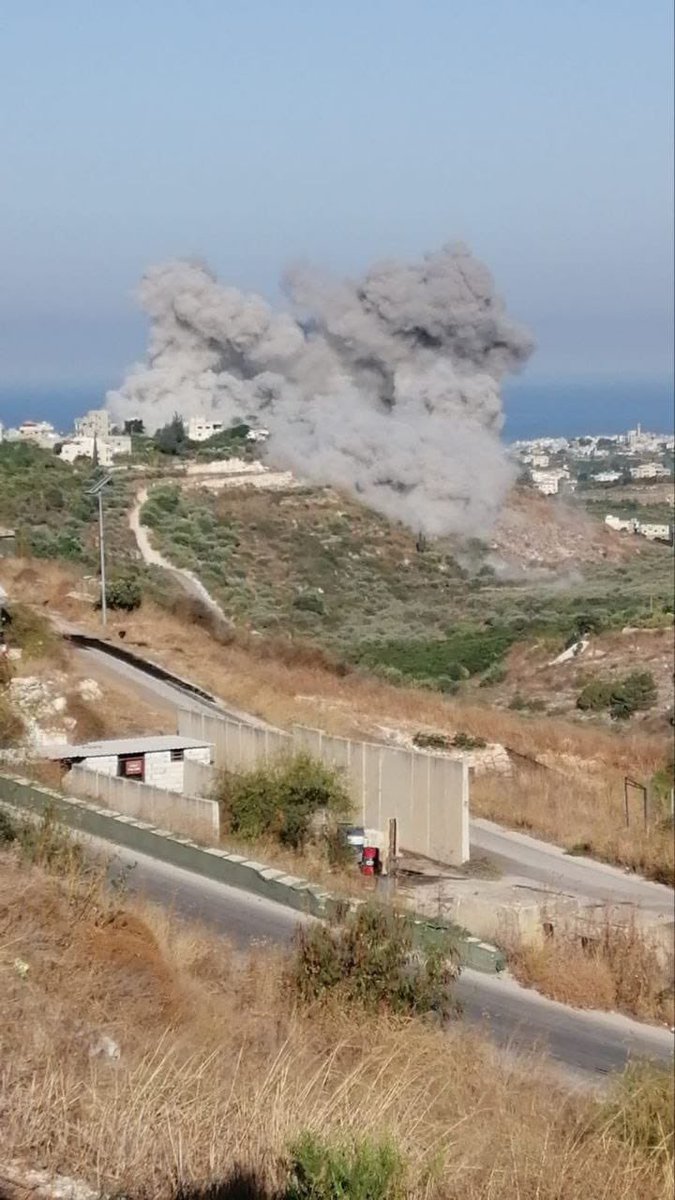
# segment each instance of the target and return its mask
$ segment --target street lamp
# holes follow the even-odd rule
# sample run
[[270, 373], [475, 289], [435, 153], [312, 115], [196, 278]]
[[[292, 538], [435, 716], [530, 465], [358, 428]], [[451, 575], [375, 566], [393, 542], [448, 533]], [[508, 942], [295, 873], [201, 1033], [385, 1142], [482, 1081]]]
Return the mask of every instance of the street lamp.
[[100, 574], [101, 578], [101, 605], [102, 623], [105, 627], [107, 620], [107, 613], [105, 567], [104, 525], [103, 516], [103, 492], [105, 488], [111, 481], [112, 475], [108, 474], [93, 484], [85, 493], [90, 496], [96, 497], [98, 501], [99, 519]]

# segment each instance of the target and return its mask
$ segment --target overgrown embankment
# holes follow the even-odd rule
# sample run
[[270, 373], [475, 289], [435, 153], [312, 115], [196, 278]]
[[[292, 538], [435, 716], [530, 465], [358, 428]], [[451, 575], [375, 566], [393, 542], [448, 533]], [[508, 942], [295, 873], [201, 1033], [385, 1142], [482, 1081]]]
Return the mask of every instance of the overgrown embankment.
[[[660, 1072], [632, 1071], [606, 1100], [566, 1095], [538, 1059], [511, 1065], [454, 1021], [444, 1033], [409, 1013], [407, 985], [398, 951], [375, 930], [385, 957], [377, 958], [368, 927], [343, 944], [350, 970], [328, 942], [304, 944], [289, 976], [289, 961], [260, 948], [244, 959], [224, 943], [116, 892], [111, 895], [54, 834], [38, 829], [20, 849], [3, 851], [0, 878], [0, 988], [2, 1002], [0, 1110], [3, 1156], [64, 1171], [108, 1192], [139, 1200], [196, 1200], [214, 1194], [255, 1196], [260, 1200], [326, 1200], [359, 1194], [373, 1200], [488, 1200], [517, 1195], [549, 1200], [576, 1200], [583, 1195], [605, 1200], [664, 1200], [672, 1191], [672, 1078]], [[376, 990], [393, 977], [401, 982], [395, 995]], [[324, 981], [309, 994], [293, 981]], [[427, 979], [432, 1014], [437, 976]], [[361, 1004], [359, 988], [378, 1002]]]

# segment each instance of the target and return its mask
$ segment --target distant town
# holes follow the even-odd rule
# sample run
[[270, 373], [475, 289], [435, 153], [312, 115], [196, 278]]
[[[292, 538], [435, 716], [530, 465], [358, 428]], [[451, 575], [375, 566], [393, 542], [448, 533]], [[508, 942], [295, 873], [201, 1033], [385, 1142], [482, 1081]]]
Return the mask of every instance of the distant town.
[[[653, 541], [673, 543], [672, 490], [675, 439], [672, 435], [643, 431], [640, 425], [622, 434], [560, 438], [544, 437], [512, 442], [510, 449], [519, 468], [519, 485], [550, 497], [569, 496], [578, 492], [588, 507], [604, 517], [605, 524], [615, 531], [641, 536]], [[26, 420], [16, 428], [0, 429], [0, 442], [27, 442], [52, 451], [68, 464], [88, 459], [106, 468], [125, 465], [118, 460], [126, 458], [131, 466], [144, 445], [149, 443], [140, 420], [127, 421], [122, 428], [113, 425], [107, 409], [96, 409], [75, 419], [73, 431], [63, 434], [47, 421]], [[187, 453], [192, 446], [208, 453], [212, 447], [214, 459], [228, 452], [228, 438], [236, 431], [238, 444], [264, 442], [268, 436], [267, 429], [253, 429], [243, 424], [230, 430], [220, 421], [193, 415], [183, 422], [178, 420]], [[648, 506], [659, 518], [644, 520], [646, 488], [653, 492], [654, 503]], [[153, 440], [162, 449], [158, 434]], [[604, 505], [606, 512], [597, 511]]]
[[[646, 485], [672, 484], [675, 441], [674, 436], [644, 431], [639, 425], [623, 434], [600, 436], [581, 436], [573, 439], [547, 437], [514, 442], [512, 448], [521, 469], [520, 481], [547, 496], [568, 495], [580, 491], [585, 501], [594, 505], [606, 497], [608, 510], [603, 518], [607, 526], [617, 531], [636, 534], [654, 541], [673, 542], [673, 520], [640, 520], [635, 516], [610, 511], [612, 497], [622, 500], [618, 507], [625, 510], [635, 498], [630, 489], [641, 489], [640, 498], [644, 507]], [[672, 510], [672, 490], [668, 486], [668, 495], [660, 500], [664, 511]]]
[[[0, 441], [32, 443], [45, 450], [52, 450], [65, 462], [72, 464], [79, 459], [90, 459], [105, 467], [112, 466], [117, 458], [131, 455], [134, 451], [133, 436], [144, 436], [143, 422], [139, 420], [128, 420], [121, 429], [111, 423], [109, 411], [97, 408], [75, 419], [73, 431], [68, 433], [57, 431], [53, 424], [45, 421], [25, 420], [19, 427], [4, 429], [0, 423]], [[183, 424], [188, 443], [202, 443], [210, 441], [228, 432], [223, 422], [194, 415]], [[263, 441], [268, 435], [268, 430], [246, 428], [245, 437], [249, 442]]]

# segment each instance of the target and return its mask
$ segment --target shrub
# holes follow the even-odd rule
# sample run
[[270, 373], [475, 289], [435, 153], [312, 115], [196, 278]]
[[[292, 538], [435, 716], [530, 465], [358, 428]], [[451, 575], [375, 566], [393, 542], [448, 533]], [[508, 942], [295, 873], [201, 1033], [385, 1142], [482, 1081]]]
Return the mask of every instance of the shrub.
[[413, 736], [412, 740], [414, 745], [421, 749], [432, 749], [445, 750], [450, 749], [452, 744], [450, 739], [445, 735], [437, 733], [416, 732]]
[[325, 606], [323, 598], [319, 593], [307, 592], [296, 596], [293, 601], [293, 606], [296, 610], [308, 612], [323, 616], [325, 613]]
[[331, 1143], [312, 1133], [304, 1133], [291, 1145], [289, 1153], [289, 1180], [283, 1194], [283, 1200], [396, 1200], [404, 1195], [404, 1163], [396, 1148], [389, 1142], [379, 1143], [364, 1139], [338, 1144]]
[[479, 736], [474, 736], [461, 731], [456, 733], [452, 740], [452, 746], [458, 749], [469, 750], [485, 748], [487, 744], [487, 740]]
[[614, 719], [626, 719], [637, 711], [649, 709], [655, 702], [658, 695], [652, 673], [648, 672], [634, 672], [622, 679], [614, 681], [593, 680], [586, 684], [577, 699], [577, 707], [584, 711], [601, 711], [608, 708]]
[[[132, 576], [124, 576], [106, 582], [106, 604], [109, 609], [131, 612], [139, 608], [142, 602], [142, 587], [139, 579]], [[101, 602], [99, 598], [96, 606], [100, 608]]]
[[495, 662], [483, 675], [480, 681], [480, 687], [486, 687], [499, 684], [505, 680], [507, 673], [507, 669], [503, 662]]
[[614, 717], [630, 716], [634, 712], [647, 710], [653, 706], [657, 697], [655, 681], [650, 671], [643, 672], [633, 672], [622, 681], [618, 689], [613, 687], [610, 704], [610, 711]]
[[223, 772], [220, 777], [217, 793], [224, 825], [231, 832], [246, 839], [255, 839], [267, 835], [275, 836], [281, 844], [301, 850], [309, 835], [312, 818], [321, 811], [335, 818], [349, 817], [351, 803], [345, 783], [339, 772], [306, 754], [299, 754], [270, 765], [244, 772]]
[[611, 695], [611, 684], [605, 681], [595, 679], [586, 684], [577, 698], [576, 707], [582, 711], [602, 711], [608, 707]]
[[388, 1011], [409, 1015], [437, 1014], [446, 1020], [455, 1009], [451, 994], [451, 985], [457, 974], [456, 951], [449, 933], [444, 945], [431, 945], [423, 955], [414, 953], [413, 920], [409, 914], [372, 905], [363, 905], [348, 915], [343, 925], [316, 924], [298, 929], [290, 977], [292, 988], [303, 1003], [310, 1003], [335, 997], [341, 1003], [353, 1004], [370, 1011]]

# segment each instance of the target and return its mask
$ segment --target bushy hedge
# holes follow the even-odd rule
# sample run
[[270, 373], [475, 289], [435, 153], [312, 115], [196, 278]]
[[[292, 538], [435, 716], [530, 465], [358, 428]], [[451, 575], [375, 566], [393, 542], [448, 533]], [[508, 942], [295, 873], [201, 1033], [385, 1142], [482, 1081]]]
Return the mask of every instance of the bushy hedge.
[[306, 754], [302, 753], [273, 764], [244, 772], [224, 772], [220, 775], [216, 793], [224, 828], [237, 836], [252, 840], [271, 835], [283, 845], [296, 849], [303, 848], [309, 836], [313, 817], [322, 812], [335, 821], [348, 817], [351, 811], [351, 802], [344, 779], [339, 772]]

